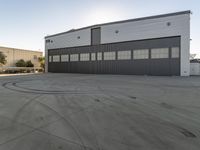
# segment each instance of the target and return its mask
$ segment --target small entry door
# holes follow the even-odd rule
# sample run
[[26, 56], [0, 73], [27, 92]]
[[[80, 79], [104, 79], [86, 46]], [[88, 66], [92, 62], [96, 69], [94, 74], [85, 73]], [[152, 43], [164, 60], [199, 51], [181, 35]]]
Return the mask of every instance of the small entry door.
[[91, 29], [91, 45], [97, 45], [101, 44], [101, 28], [99, 27], [97, 28], [95, 28]]

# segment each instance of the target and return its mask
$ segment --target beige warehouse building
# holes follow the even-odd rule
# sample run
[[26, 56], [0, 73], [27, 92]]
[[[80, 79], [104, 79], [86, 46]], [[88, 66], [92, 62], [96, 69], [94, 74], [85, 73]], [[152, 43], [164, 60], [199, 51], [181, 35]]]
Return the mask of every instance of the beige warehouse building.
[[38, 58], [43, 56], [43, 53], [40, 51], [27, 50], [15, 48], [1, 47], [0, 45], [0, 52], [3, 52], [6, 56], [7, 64], [6, 62], [5, 67], [15, 67], [16, 62], [21, 59], [26, 60], [24, 61], [28, 61], [31, 60], [31, 61], [34, 65], [34, 67], [40, 67], [40, 63], [38, 62]]

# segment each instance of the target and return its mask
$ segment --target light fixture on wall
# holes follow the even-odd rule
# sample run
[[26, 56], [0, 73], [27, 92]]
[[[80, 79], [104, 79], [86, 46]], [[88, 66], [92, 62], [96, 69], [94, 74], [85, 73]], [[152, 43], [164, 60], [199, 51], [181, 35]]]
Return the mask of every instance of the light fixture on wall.
[[171, 26], [171, 22], [167, 22], [167, 26]]
[[118, 34], [119, 32], [119, 30], [115, 30], [115, 33]]
[[46, 39], [46, 43], [50, 43], [52, 41], [48, 39], [47, 41]]

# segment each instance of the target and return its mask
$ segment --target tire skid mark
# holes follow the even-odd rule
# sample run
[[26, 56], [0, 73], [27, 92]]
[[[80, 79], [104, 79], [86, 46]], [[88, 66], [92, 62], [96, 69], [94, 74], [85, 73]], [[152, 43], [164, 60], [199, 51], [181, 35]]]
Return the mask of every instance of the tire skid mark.
[[[47, 90], [42, 90], [30, 88], [20, 86], [15, 82], [11, 84], [14, 86], [22, 89], [33, 91], [37, 91], [41, 92], [44, 91], [42, 92], [47, 92]], [[62, 91], [52, 90], [48, 90], [48, 92], [63, 92], [63, 93], [67, 91], [63, 91], [61, 90]]]
[[[128, 143], [125, 141], [120, 141], [115, 139], [111, 139], [116, 142], [120, 142], [120, 144], [127, 146], [127, 148], [133, 149], [132, 148], [136, 146], [134, 145], [133, 145], [129, 143]], [[99, 100], [98, 103], [100, 103], [104, 105], [105, 107], [105, 105], [108, 106], [110, 106], [106, 104], [105, 101], [109, 101], [113, 103], [113, 101], [109, 100], [106, 98], [106, 100]], [[118, 115], [124, 116], [123, 115], [123, 113], [121, 111], [114, 109], [115, 108], [111, 108], [113, 112], [113, 109], [116, 111], [117, 111]], [[104, 96], [109, 97], [110, 100], [110, 96], [104, 94]], [[95, 99], [99, 97], [93, 95], [93, 96]], [[119, 134], [116, 130], [115, 132], [117, 132], [119, 136], [121, 136], [120, 133]], [[97, 109], [97, 111], [100, 111], [102, 109]]]
[[35, 99], [39, 99], [37, 98], [41, 97], [41, 95], [38, 95], [32, 98], [27, 102], [23, 105], [22, 106], [16, 113], [14, 117], [13, 123], [18, 121], [18, 119], [25, 108], [30, 104], [35, 101], [37, 100]]
[[[104, 100], [99, 100], [99, 98], [97, 96], [93, 95], [91, 96], [93, 96], [95, 101], [102, 104], [105, 106], [105, 105], [108, 106], [110, 106], [106, 104], [105, 101], [109, 101], [113, 103], [115, 103], [115, 101], [110, 99], [110, 95], [105, 94], [103, 95], [107, 98]], [[111, 139], [116, 142], [120, 142], [120, 144], [127, 146], [127, 148], [133, 149], [132, 148], [136, 146], [129, 143], [126, 143], [126, 141], [122, 141], [124, 142], [120, 141], [116, 140], [117, 139]], [[120, 111], [113, 108], [111, 108], [118, 112], [118, 116], [119, 115], [123, 116], [123, 113]], [[102, 109], [95, 109], [95, 108], [93, 109], [99, 111]], [[117, 104], [120, 106], [121, 106], [118, 102]], [[120, 136], [120, 133], [117, 134]], [[98, 100], [96, 101], [96, 97]]]
[[[77, 104], [75, 105], [79, 107], [79, 109], [81, 109], [84, 114], [84, 115], [86, 118], [91, 128], [90, 128], [95, 139], [95, 140], [97, 147], [98, 150], [101, 150], [101, 148], [97, 139], [97, 133], [95, 131], [91, 121], [87, 114], [85, 110], [85, 108], [84, 108], [78, 103], [73, 100], [70, 102], [74, 102], [72, 103]], [[61, 99], [65, 100], [66, 103], [66, 100], [64, 96], [61, 96]], [[74, 95], [72, 98], [75, 99]]]
[[[166, 148], [167, 144], [156, 135], [157, 134], [151, 135], [158, 141], [160, 142], [158, 143], [163, 143], [161, 144], [166, 146], [164, 146], [158, 145], [158, 144], [154, 142], [155, 141], [151, 139], [153, 138], [144, 135], [143, 132], [139, 131], [138, 131], [137, 127], [138, 129], [138, 125], [134, 124], [131, 124], [132, 127], [133, 125], [135, 129], [137, 129], [135, 133], [137, 135], [148, 143], [150, 143], [148, 144], [154, 143], [155, 146], [160, 149]], [[128, 107], [124, 105], [124, 103], [117, 102], [112, 99], [116, 97], [114, 97], [108, 94], [105, 94], [105, 96], [109, 97], [107, 100], [117, 104], [120, 106], [126, 107], [126, 108]], [[141, 111], [139, 109], [136, 111], [140, 111], [140, 113], [144, 114], [144, 115], [148, 116], [150, 114], [144, 113], [146, 112]], [[133, 145], [124, 143], [123, 144], [129, 147], [133, 147]], [[119, 114], [122, 115], [123, 115], [122, 112], [118, 111]], [[137, 123], [136, 120], [135, 123]]]
[[[79, 139], [81, 143], [84, 143], [84, 141], [83, 141], [79, 130], [76, 126], [72, 119], [70, 118], [70, 114], [72, 114], [72, 115], [76, 113], [82, 112], [84, 110], [80, 110], [80, 111], [69, 113], [67, 117], [68, 119], [67, 119], [69, 123], [66, 124], [70, 125], [71, 128], [73, 125], [73, 130], [74, 130], [76, 135]], [[55, 95], [56, 100], [60, 101], [61, 100], [63, 99], [59, 99], [61, 98], [57, 95]], [[66, 117], [64, 116], [63, 115], [64, 121]]]
[[[21, 113], [30, 103], [35, 102], [36, 102], [44, 107], [45, 107], [52, 111], [57, 115], [62, 118], [66, 123], [67, 121], [67, 125], [68, 123], [74, 131], [75, 133], [78, 137], [81, 143], [81, 148], [83, 148], [85, 150], [87, 150], [85, 149], [89, 146], [85, 146], [79, 134], [79, 133], [76, 128], [74, 128], [72, 123], [63, 116], [61, 115], [56, 111], [47, 105], [40, 102], [35, 99], [39, 98], [41, 96], [41, 92], [40, 95], [39, 93], [33, 93], [35, 94], [39, 94], [39, 95], [36, 96], [23, 105], [20, 109], [15, 116], [15, 119], [13, 121], [13, 125], [14, 125]], [[8, 89], [13, 90], [19, 92], [28, 93], [32, 93], [34, 92], [21, 91], [7, 87], [9, 86], [6, 85], [10, 84], [14, 85], [17, 83], [9, 82], [5, 82], [7, 83], [3, 83], [2, 86]], [[24, 136], [35, 131], [39, 129], [40, 128], [37, 128], [32, 131], [22, 135], [20, 137]], [[18, 137], [12, 140], [9, 141], [12, 141], [19, 138], [19, 135]], [[44, 93], [47, 94], [49, 93]], [[75, 94], [77, 94], [76, 92]]]
[[[172, 124], [168, 121], [166, 120], [164, 120], [167, 124], [171, 124], [172, 127], [175, 127], [177, 130], [178, 131], [184, 135], [184, 136], [192, 138], [195, 138], [196, 136], [195, 134], [191, 132], [186, 129], [174, 124]], [[118, 99], [121, 100], [117, 97], [115, 97], [111, 95], [110, 94], [109, 92], [104, 90], [105, 89], [101, 89], [103, 88], [97, 84], [97, 88], [103, 93], [107, 96], [111, 97], [115, 99]], [[154, 85], [154, 87], [156, 87], [161, 88], [163, 92], [162, 93], [162, 94], [155, 98], [158, 99], [159, 99], [165, 96], [166, 94], [167, 93], [165, 88], [159, 85]], [[118, 102], [111, 99], [106, 99], [108, 100], [118, 104], [121, 106], [122, 105], [126, 107], [128, 106], [124, 105], [124, 103]], [[146, 112], [139, 110], [141, 112], [146, 115], [150, 115], [146, 113]], [[147, 100], [144, 98], [140, 98], [140, 97], [138, 98], [142, 100]], [[151, 116], [158, 118], [159, 120], [160, 118], [154, 115]], [[158, 105], [158, 103], [151, 101], [153, 103], [157, 105]]]
[[[42, 126], [38, 127], [35, 128], [25, 123], [17, 121], [15, 121], [15, 123], [20, 125], [25, 126], [32, 129], [32, 130], [27, 132], [23, 134], [13, 138], [5, 142], [0, 144], [0, 146], [11, 142], [28, 135], [31, 134], [36, 131], [46, 134], [53, 136], [67, 142], [77, 145], [81, 147], [84, 145], [81, 145], [81, 144], [71, 140], [57, 136], [43, 130], [41, 129], [44, 128], [62, 119], [63, 118], [60, 118], [56, 120], [46, 124]], [[12, 121], [12, 119], [4, 116], [0, 116], [1, 117], [3, 117], [7, 119]], [[88, 146], [84, 146], [87, 148], [92, 149], [92, 148]]]
[[41, 102], [38, 101], [36, 102], [43, 106], [54, 112], [54, 113], [63, 119], [72, 129], [79, 139], [81, 143], [83, 149], [86, 150], [86, 146], [87, 147], [84, 143], [82, 139], [78, 130], [76, 129], [78, 128], [75, 128], [71, 120], [67, 119], [58, 112], [52, 108], [45, 104]]
[[[50, 93], [62, 93], [60, 94], [65, 93], [69, 94], [68, 93], [70, 94], [71, 93], [78, 93], [82, 94], [86, 92], [75, 92], [76, 90], [77, 89], [73, 90], [69, 91], [71, 90], [66, 91], [58, 90], [46, 90], [36, 89], [19, 86], [17, 83], [12, 83], [13, 86], [18, 88], [26, 90], [39, 92]], [[95, 89], [94, 92], [96, 92]]]
[[[88, 150], [86, 149], [90, 147], [85, 145], [81, 142], [81, 144], [64, 138], [61, 138], [61, 137], [51, 134], [48, 132], [41, 130], [43, 128], [53, 123], [62, 119], [66, 121], [67, 122], [68, 122], [66, 118], [65, 118], [61, 115], [54, 110], [48, 106], [36, 100], [35, 102], [36, 102], [45, 107], [49, 109], [55, 113], [56, 112], [56, 115], [60, 116], [60, 118], [56, 120], [46, 124], [42, 126], [38, 127], [35, 128], [31, 126], [21, 122], [19, 122], [16, 118], [13, 122], [13, 124], [17, 123], [23, 125], [32, 129], [32, 130], [21, 135], [11, 139], [5, 142], [0, 144], [0, 146], [11, 142], [23, 137], [32, 133], [36, 131], [37, 131], [47, 134], [51, 135], [66, 141], [66, 142], [70, 142], [70, 143], [78, 145], [85, 150]], [[28, 104], [27, 103], [31, 104], [30, 103], [34, 100], [36, 99], [33, 99], [28, 102], [23, 106], [23, 108], [24, 110], [26, 106], [28, 106]], [[74, 129], [73, 125], [68, 123], [72, 128], [74, 131]], [[23, 111], [22, 109], [19, 111]], [[9, 119], [11, 120], [10, 117]], [[39, 97], [38, 95], [37, 97]], [[75, 132], [76, 134], [76, 131]]]
[[[139, 98], [141, 100], [145, 101], [146, 103], [150, 103], [155, 105], [158, 106], [159, 105], [160, 107], [161, 103], [158, 103], [154, 101], [147, 99], [148, 98], [136, 97]], [[114, 99], [116, 99], [121, 100], [119, 98], [112, 95], [108, 92], [104, 90], [101, 86], [98, 86], [99, 90], [103, 92], [101, 93], [103, 93], [107, 95], [108, 95]], [[157, 100], [165, 96], [167, 92], [166, 93], [167, 90], [163, 87], [161, 87], [163, 91], [163, 94], [158, 97], [154, 98]], [[192, 112], [183, 108], [179, 108], [180, 112], [181, 111], [183, 110], [188, 112], [189, 113], [194, 113]], [[146, 107], [147, 107], [147, 105], [144, 105], [144, 103], [140, 103], [140, 105], [142, 105]], [[121, 104], [119, 103], [121, 102], [113, 101], [112, 99], [113, 102]], [[176, 113], [175, 110], [174, 112]], [[155, 87], [157, 87], [156, 85]], [[133, 102], [132, 104], [134, 104]], [[148, 106], [150, 108], [149, 105]], [[192, 114], [194, 115], [196, 114]], [[189, 117], [188, 119], [190, 119]], [[195, 122], [197, 122], [196, 120]]]
[[38, 90], [34, 90], [36, 89], [32, 90], [32, 91], [27, 88], [23, 88], [19, 87], [16, 86], [16, 82], [7, 82], [1, 85], [3, 86], [3, 87], [12, 91], [23, 93], [32, 94], [50, 94], [54, 95], [61, 94], [78, 94], [76, 95], [81, 94], [79, 95], [88, 94], [94, 94], [96, 91], [98, 95], [98, 90], [95, 90], [91, 93], [86, 92], [82, 91], [64, 91], [66, 92], [60, 91], [52, 91]]
[[[182, 127], [172, 123], [167, 120], [162, 119], [162, 121], [163, 121], [171, 127], [175, 129], [180, 133], [184, 135], [185, 137], [192, 138], [196, 138], [196, 135], [190, 131]], [[99, 89], [105, 94], [105, 96], [111, 97], [110, 98], [106, 100], [111, 101], [121, 106], [123, 106], [127, 108], [128, 105], [124, 105], [126, 104], [119, 102], [122, 101], [119, 98], [112, 95], [108, 92], [104, 90], [99, 86], [98, 85]], [[139, 109], [136, 110], [143, 114], [147, 116], [149, 116], [150, 114], [148, 113]], [[151, 113], [151, 116], [154, 116], [152, 117], [159, 119], [157, 120], [161, 120], [161, 118], [160, 118], [155, 115], [153, 115]], [[120, 100], [120, 101], [116, 101], [113, 99], [117, 99]], [[159, 138], [158, 136], [157, 138]]]

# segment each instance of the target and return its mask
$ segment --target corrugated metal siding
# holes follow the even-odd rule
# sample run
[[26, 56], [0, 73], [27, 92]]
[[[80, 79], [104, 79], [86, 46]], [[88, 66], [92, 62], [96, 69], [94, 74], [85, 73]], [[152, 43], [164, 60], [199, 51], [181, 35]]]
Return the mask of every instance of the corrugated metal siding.
[[[180, 75], [180, 58], [168, 58], [161, 59], [157, 59], [125, 60], [107, 60], [99, 61], [73, 62], [58, 63], [54, 62], [49, 63], [49, 72], [53, 72], [74, 73], [80, 73], [103, 74], [124, 74], [147, 75]], [[97, 52], [120, 51], [139, 49], [165, 48], [176, 47], [180, 47], [180, 37], [167, 37], [167, 38], [133, 41], [118, 43], [90, 46], [72, 48], [68, 48], [49, 50], [49, 55], [66, 54], [88, 53]]]

